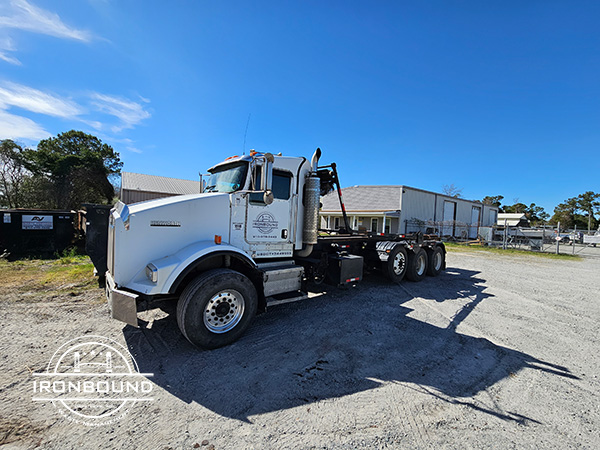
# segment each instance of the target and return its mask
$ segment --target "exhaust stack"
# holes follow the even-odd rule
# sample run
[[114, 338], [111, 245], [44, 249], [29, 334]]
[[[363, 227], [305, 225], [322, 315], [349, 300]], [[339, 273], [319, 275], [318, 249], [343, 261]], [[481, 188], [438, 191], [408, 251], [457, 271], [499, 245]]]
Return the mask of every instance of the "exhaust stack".
[[318, 147], [311, 159], [311, 174], [305, 179], [304, 196], [304, 215], [303, 238], [303, 243], [309, 245], [316, 244], [317, 242], [319, 219], [320, 195], [320, 179], [316, 176], [318, 161], [321, 155], [321, 151]]

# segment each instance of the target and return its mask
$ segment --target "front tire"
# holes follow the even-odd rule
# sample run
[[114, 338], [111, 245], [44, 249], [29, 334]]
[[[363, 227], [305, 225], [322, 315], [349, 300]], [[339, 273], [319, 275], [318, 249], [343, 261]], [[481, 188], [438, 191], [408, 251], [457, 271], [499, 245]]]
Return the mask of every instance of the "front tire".
[[425, 278], [427, 273], [428, 261], [427, 254], [423, 248], [418, 248], [420, 249], [409, 252], [408, 259], [408, 266], [406, 276], [408, 280], [416, 282], [420, 281]]
[[216, 269], [201, 274], [186, 287], [181, 295], [177, 305], [177, 319], [179, 327], [182, 333], [193, 345], [207, 349], [213, 349], [227, 345], [238, 339], [248, 327], [256, 314], [257, 306], [257, 294], [253, 284], [245, 275], [229, 269]]

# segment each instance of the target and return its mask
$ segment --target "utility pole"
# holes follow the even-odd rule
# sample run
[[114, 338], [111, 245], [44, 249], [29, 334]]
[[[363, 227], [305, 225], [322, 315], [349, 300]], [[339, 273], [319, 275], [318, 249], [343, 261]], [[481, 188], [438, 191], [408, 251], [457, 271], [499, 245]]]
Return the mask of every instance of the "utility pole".
[[559, 254], [560, 238], [560, 220], [557, 224], [557, 228], [556, 245], [556, 252], [557, 256]]
[[542, 235], [541, 250], [539, 251], [543, 252], [544, 251], [545, 233], [545, 222], [546, 221], [542, 220]]

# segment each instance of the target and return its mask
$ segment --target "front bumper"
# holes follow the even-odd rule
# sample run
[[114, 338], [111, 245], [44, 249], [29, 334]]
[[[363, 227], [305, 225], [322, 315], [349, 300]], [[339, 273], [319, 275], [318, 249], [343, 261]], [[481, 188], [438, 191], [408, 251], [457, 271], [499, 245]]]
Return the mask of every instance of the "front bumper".
[[126, 323], [135, 327], [139, 327], [137, 316], [137, 303], [138, 295], [125, 291], [116, 289], [116, 285], [110, 272], [106, 272], [106, 295], [112, 318]]

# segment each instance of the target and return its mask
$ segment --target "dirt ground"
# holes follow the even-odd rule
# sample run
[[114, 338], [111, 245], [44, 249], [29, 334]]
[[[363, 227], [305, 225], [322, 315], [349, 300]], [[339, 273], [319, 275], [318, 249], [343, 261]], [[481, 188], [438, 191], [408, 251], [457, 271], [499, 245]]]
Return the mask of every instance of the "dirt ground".
[[[23, 299], [24, 294], [10, 295], [0, 302], [0, 442], [4, 448], [93, 449], [124, 448], [168, 449], [393, 448], [600, 448], [600, 258], [565, 260], [454, 251], [448, 255], [448, 270], [438, 277], [394, 286], [376, 275], [352, 290], [334, 290], [302, 302], [278, 306], [258, 317], [247, 334], [235, 344], [215, 351], [197, 351], [180, 335], [174, 318], [158, 311], [146, 313], [147, 328], [135, 329], [109, 319], [100, 289]], [[59, 415], [51, 403], [32, 402], [33, 372], [43, 372], [52, 354], [67, 340], [86, 334], [103, 335], [127, 346], [143, 372], [152, 373], [154, 402], [136, 403], [125, 418], [115, 424], [96, 427], [75, 424]]]

